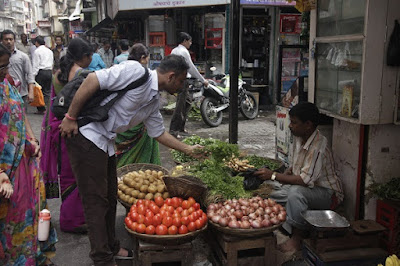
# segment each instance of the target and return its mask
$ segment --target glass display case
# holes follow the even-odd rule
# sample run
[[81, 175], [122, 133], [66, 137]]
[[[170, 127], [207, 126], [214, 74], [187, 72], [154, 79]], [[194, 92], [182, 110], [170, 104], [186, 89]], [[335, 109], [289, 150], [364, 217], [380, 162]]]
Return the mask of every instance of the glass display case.
[[377, 124], [392, 123], [397, 120], [393, 104], [388, 105], [388, 101], [393, 101], [396, 96], [396, 73], [385, 64], [386, 52], [386, 40], [393, 17], [393, 22], [396, 15], [394, 9], [395, 1], [385, 0], [318, 0], [316, 9], [311, 11], [311, 17], [310, 40], [312, 44], [310, 62], [309, 89], [308, 100], [315, 103], [323, 113], [332, 117], [351, 122], [363, 124]]

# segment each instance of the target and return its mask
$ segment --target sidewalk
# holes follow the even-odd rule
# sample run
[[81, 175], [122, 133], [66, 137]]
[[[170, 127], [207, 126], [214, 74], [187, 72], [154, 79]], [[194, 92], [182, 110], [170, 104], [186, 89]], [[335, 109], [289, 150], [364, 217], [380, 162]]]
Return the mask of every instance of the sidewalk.
[[[238, 134], [239, 138], [238, 143], [242, 150], [247, 150], [249, 154], [254, 154], [267, 157], [274, 158], [275, 154], [275, 126], [273, 121], [275, 120], [275, 112], [267, 111], [260, 111], [259, 116], [253, 120], [245, 120], [239, 113], [239, 130]], [[87, 235], [82, 235], [65, 233], [60, 230], [59, 223], [59, 211], [61, 200], [59, 199], [48, 200], [48, 204], [52, 214], [52, 221], [57, 230], [59, 241], [56, 246], [57, 250], [56, 255], [52, 260], [57, 266], [65, 266], [78, 265], [86, 266], [93, 265], [89, 257], [90, 245]], [[229, 139], [229, 131], [228, 116], [226, 114], [221, 125], [216, 128], [210, 128], [201, 121], [189, 121], [186, 126], [190, 133], [198, 135], [204, 138], [211, 137], [223, 140]], [[117, 208], [116, 233], [117, 237], [121, 240], [121, 246], [131, 248], [132, 244], [131, 238], [124, 228], [125, 208], [118, 203]], [[194, 261], [201, 265], [206, 261], [206, 251], [207, 245], [201, 238], [194, 242]], [[28, 112], [28, 116], [34, 132], [37, 138], [39, 138], [42, 119], [44, 117], [32, 113], [36, 110], [29, 108]], [[175, 166], [168, 148], [160, 145], [161, 160], [162, 164], [165, 168], [170, 169]], [[163, 114], [165, 121], [165, 126], [168, 131], [171, 115]], [[132, 265], [132, 261], [118, 261], [119, 266]]]

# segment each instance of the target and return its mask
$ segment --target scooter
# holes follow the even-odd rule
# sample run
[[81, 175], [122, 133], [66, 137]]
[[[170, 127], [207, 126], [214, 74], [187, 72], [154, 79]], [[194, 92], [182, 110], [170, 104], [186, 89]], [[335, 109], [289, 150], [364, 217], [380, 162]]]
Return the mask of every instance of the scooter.
[[[208, 79], [209, 85], [200, 89], [197, 93], [193, 94], [194, 99], [203, 96], [200, 107], [200, 112], [203, 120], [209, 127], [218, 127], [222, 122], [223, 114], [222, 112], [229, 107], [230, 102], [229, 95], [229, 75], [223, 75], [221, 80], [218, 82], [212, 79]], [[246, 83], [239, 77], [238, 90], [239, 110], [246, 119], [254, 119], [258, 114], [258, 105], [254, 96], [242, 86]], [[213, 72], [217, 69], [211, 66], [210, 70]]]

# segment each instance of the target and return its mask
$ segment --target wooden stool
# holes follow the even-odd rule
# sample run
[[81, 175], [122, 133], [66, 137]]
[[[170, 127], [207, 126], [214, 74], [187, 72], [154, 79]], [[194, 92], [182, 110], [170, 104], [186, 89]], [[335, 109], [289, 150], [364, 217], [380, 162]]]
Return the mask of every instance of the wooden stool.
[[135, 265], [150, 266], [154, 263], [173, 262], [181, 262], [181, 266], [191, 266], [191, 261], [192, 243], [188, 242], [180, 245], [161, 245], [148, 243], [140, 240], [134, 237], [133, 239], [135, 248], [135, 253], [136, 262], [134, 259], [134, 266]]
[[[264, 236], [252, 238], [238, 238], [223, 234], [217, 231], [210, 231], [209, 236], [210, 242], [220, 262], [224, 265], [232, 266], [241, 265], [267, 265], [276, 266], [276, 238], [272, 232]], [[239, 257], [239, 251], [248, 251], [252, 249], [262, 249], [262, 255], [255, 257]]]

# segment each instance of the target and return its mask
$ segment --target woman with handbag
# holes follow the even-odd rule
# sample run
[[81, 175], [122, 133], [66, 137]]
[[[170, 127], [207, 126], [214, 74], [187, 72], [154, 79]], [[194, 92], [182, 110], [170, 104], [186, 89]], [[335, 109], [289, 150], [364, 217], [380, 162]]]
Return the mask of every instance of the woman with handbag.
[[[117, 150], [116, 152], [117, 160], [117, 167], [121, 167], [128, 164], [137, 163], [149, 163], [161, 165], [160, 159], [159, 146], [157, 141], [149, 136], [143, 122], [138, 125], [133, 127], [122, 133], [117, 134], [116, 142], [115, 142]], [[149, 63], [149, 52], [147, 47], [140, 43], [138, 43], [133, 45], [130, 53], [128, 59], [137, 61], [145, 66]]]
[[0, 197], [0, 241], [4, 255], [0, 260], [0, 265], [52, 265], [49, 258], [54, 256], [55, 249], [54, 245], [57, 241], [56, 231], [51, 227], [47, 241], [39, 242], [37, 236], [40, 210], [46, 208], [46, 201], [44, 185], [41, 172], [38, 165], [38, 157], [40, 157], [40, 151], [38, 142], [35, 138], [24, 111], [24, 103], [16, 88], [12, 85], [6, 77], [10, 57], [10, 53], [4, 45], [0, 44], [0, 162], [0, 178], [1, 182]]
[[[42, 124], [41, 143], [41, 147], [43, 155], [40, 166], [44, 174], [44, 178], [46, 186], [47, 198], [58, 198], [60, 189], [61, 193], [62, 202], [60, 210], [60, 229], [65, 232], [86, 233], [87, 229], [84, 216], [83, 209], [76, 183], [70, 164], [64, 140], [60, 136], [58, 127], [61, 121], [56, 118], [50, 108], [45, 108], [48, 110], [45, 116]], [[51, 100], [55, 95], [59, 93], [66, 83], [82, 72], [84, 68], [87, 68], [91, 62], [93, 53], [91, 45], [86, 41], [79, 38], [75, 38], [69, 43], [67, 54], [61, 58], [60, 65], [60, 69], [53, 75], [53, 79], [51, 93]]]

